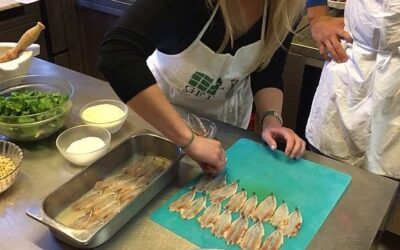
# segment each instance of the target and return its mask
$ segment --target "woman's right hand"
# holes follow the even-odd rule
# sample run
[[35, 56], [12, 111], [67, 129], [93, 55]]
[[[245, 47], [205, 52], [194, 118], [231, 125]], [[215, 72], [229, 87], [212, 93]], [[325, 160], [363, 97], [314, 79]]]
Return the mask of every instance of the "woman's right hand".
[[344, 48], [341, 44], [341, 39], [344, 39], [348, 42], [352, 42], [352, 39], [349, 33], [344, 30], [344, 18], [340, 17], [338, 18], [329, 16], [327, 6], [323, 5], [318, 6], [314, 6], [307, 9], [312, 35], [318, 46], [320, 53], [324, 58], [326, 60], [330, 60], [331, 56], [336, 62], [341, 63], [346, 62], [348, 58]]
[[222, 146], [221, 142], [215, 140], [201, 137], [197, 136], [194, 139], [193, 143], [186, 148], [185, 151], [187, 155], [199, 163], [203, 170], [207, 174], [214, 175], [218, 175], [218, 173], [222, 171], [225, 166], [226, 162], [226, 158], [225, 151]]
[[[142, 91], [130, 100], [127, 104], [138, 114], [159, 131], [166, 137], [178, 145], [186, 145], [189, 141], [192, 135], [192, 132], [188, 126], [167, 99], [157, 84], [153, 84], [153, 85]], [[188, 156], [199, 162], [205, 173], [216, 175], [224, 168], [226, 162], [225, 159], [225, 152], [220, 142], [212, 139], [195, 136], [194, 140], [184, 150]]]

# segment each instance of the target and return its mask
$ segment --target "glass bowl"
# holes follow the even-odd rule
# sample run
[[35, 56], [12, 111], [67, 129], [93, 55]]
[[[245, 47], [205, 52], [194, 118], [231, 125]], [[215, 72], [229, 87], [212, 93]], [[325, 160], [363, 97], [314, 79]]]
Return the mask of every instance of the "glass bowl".
[[[106, 129], [112, 134], [116, 133], [122, 126], [126, 120], [128, 115], [128, 108], [126, 104], [120, 101], [108, 99], [102, 99], [104, 100], [99, 100], [91, 102], [82, 107], [80, 111], [80, 117], [83, 123], [89, 125], [98, 126]], [[124, 115], [120, 117], [113, 119], [109, 119], [107, 118], [112, 117], [112, 113], [111, 115], [107, 112], [105, 112], [99, 113], [99, 118], [107, 120], [106, 122], [97, 122], [93, 120], [83, 118], [82, 114], [87, 108], [102, 104], [106, 104], [113, 105], [119, 108], [123, 111]]]
[[30, 115], [12, 116], [8, 116], [0, 115], [0, 133], [11, 139], [21, 141], [33, 141], [45, 138], [53, 134], [64, 126], [67, 117], [71, 110], [72, 104], [71, 98], [73, 94], [74, 90], [71, 84], [64, 80], [56, 77], [50, 76], [31, 75], [27, 76], [17, 77], [5, 81], [0, 84], [0, 96], [9, 96], [14, 91], [30, 91], [34, 90], [52, 93], [57, 93], [68, 96], [66, 102], [47, 111]]
[[[64, 157], [66, 159], [72, 163], [79, 166], [84, 166], [89, 165], [98, 159], [105, 154], [106, 154], [109, 147], [110, 146], [111, 136], [110, 132], [106, 129], [97, 126], [87, 125], [80, 125], [66, 130], [59, 135], [56, 140], [56, 145], [59, 151]], [[105, 145], [92, 151], [89, 150], [86, 152], [73, 153], [67, 152], [68, 147], [74, 142], [81, 139], [86, 137], [98, 137], [104, 141]]]
[[199, 136], [207, 138], [214, 138], [217, 132], [217, 128], [215, 124], [215, 123], [208, 119], [200, 117], [192, 113], [189, 113], [186, 120], [185, 121], [196, 135]]
[[0, 193], [1, 193], [7, 190], [15, 181], [19, 171], [19, 168], [23, 158], [23, 154], [21, 149], [16, 145], [13, 143], [6, 141], [0, 140], [0, 155], [9, 158], [13, 161], [15, 169], [8, 173], [3, 176], [0, 173]]

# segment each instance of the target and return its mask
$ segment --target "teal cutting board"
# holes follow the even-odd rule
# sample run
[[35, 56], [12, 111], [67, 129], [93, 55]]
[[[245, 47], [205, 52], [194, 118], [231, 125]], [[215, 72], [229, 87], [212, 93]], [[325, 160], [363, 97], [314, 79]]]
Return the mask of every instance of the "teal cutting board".
[[[291, 213], [297, 206], [303, 215], [303, 224], [296, 238], [285, 238], [281, 249], [305, 249], [313, 238], [334, 207], [337, 202], [345, 191], [351, 180], [349, 175], [327, 167], [305, 160], [292, 160], [279, 151], [272, 152], [265, 145], [245, 139], [241, 139], [227, 150], [228, 163], [225, 169], [229, 183], [239, 179], [239, 187], [245, 189], [250, 194], [255, 192], [260, 202], [272, 192], [276, 196], [279, 206], [284, 200], [287, 204]], [[213, 236], [209, 229], [201, 229], [197, 221], [198, 216], [191, 220], [183, 220], [178, 213], [173, 213], [168, 211], [169, 204], [177, 199], [189, 189], [201, 176], [199, 176], [185, 187], [178, 192], [152, 214], [152, 220], [202, 248], [240, 249], [236, 246], [227, 246], [224, 240]], [[264, 239], [273, 231], [272, 225], [264, 223], [265, 234]], [[238, 214], [234, 213], [232, 217], [237, 218]], [[197, 197], [202, 195], [197, 193]]]

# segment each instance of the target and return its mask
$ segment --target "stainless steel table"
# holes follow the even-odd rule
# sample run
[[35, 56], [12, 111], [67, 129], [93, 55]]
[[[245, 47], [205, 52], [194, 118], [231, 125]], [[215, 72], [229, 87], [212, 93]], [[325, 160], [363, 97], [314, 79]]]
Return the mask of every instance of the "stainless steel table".
[[[15, 184], [6, 192], [0, 195], [0, 249], [71, 249], [71, 247], [55, 239], [46, 227], [25, 216], [25, 209], [79, 172], [80, 168], [72, 166], [58, 153], [55, 144], [56, 135], [39, 142], [29, 143], [18, 143], [24, 150], [24, 159], [19, 176]], [[346, 172], [352, 176], [352, 181], [349, 187], [310, 245], [309, 249], [369, 249], [379, 229], [384, 222], [386, 214], [394, 196], [398, 183], [389, 179], [374, 175], [360, 169], [350, 168], [343, 164], [307, 151], [304, 158]], [[98, 249], [195, 249], [196, 246], [163, 228], [150, 220], [149, 216], [152, 211], [159, 206], [185, 183], [201, 171], [188, 159], [184, 159], [179, 177], [148, 205], [118, 233]], [[71, 116], [67, 122], [66, 127], [80, 124], [78, 112], [83, 105], [90, 101], [103, 98], [117, 98], [108, 83], [55, 65], [35, 58], [30, 73], [37, 74], [57, 75], [70, 81], [75, 88], [74, 105]], [[259, 137], [247, 131], [221, 123], [217, 122], [218, 130], [217, 138], [221, 141], [225, 147], [229, 147], [240, 138], [244, 137], [260, 141]], [[141, 129], [153, 129], [133, 112], [130, 112], [127, 122], [119, 132], [112, 137], [112, 146], [116, 145], [129, 135]]]

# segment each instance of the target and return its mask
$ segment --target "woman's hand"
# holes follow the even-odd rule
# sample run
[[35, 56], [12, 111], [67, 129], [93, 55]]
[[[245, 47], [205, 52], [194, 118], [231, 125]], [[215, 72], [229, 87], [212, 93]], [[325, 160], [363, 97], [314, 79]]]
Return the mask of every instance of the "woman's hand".
[[222, 171], [225, 166], [226, 162], [226, 158], [225, 151], [222, 146], [222, 145], [219, 141], [212, 139], [204, 138], [196, 136], [192, 144], [185, 149], [186, 154], [193, 159], [199, 163], [205, 173], [213, 175], [218, 175], [218, 173]]
[[279, 138], [284, 139], [286, 142], [285, 154], [291, 158], [299, 159], [304, 154], [305, 150], [306, 143], [291, 129], [279, 126], [265, 126], [262, 132], [262, 137], [265, 142], [269, 145], [272, 150], [275, 150], [277, 147], [276, 139]]
[[185, 145], [188, 143], [191, 145], [186, 146], [184, 150], [190, 157], [199, 162], [205, 172], [211, 174], [217, 174], [224, 168], [226, 161], [225, 152], [220, 142], [215, 140], [195, 136], [191, 143], [192, 132], [187, 125], [166, 98], [157, 84], [153, 84], [153, 85], [142, 91], [130, 100], [128, 104], [138, 114], [165, 136], [178, 145]]

